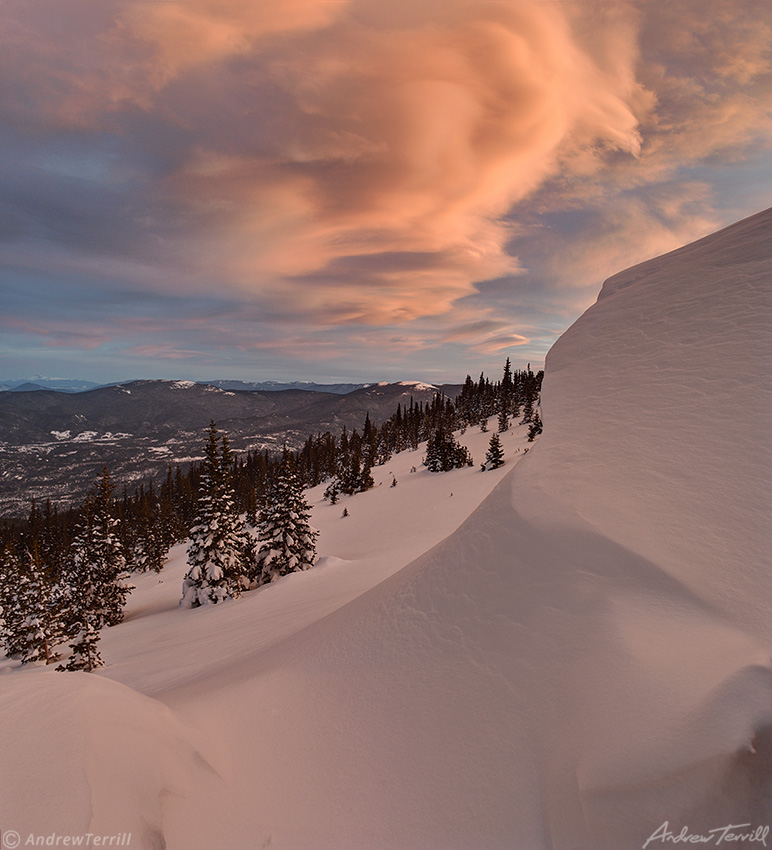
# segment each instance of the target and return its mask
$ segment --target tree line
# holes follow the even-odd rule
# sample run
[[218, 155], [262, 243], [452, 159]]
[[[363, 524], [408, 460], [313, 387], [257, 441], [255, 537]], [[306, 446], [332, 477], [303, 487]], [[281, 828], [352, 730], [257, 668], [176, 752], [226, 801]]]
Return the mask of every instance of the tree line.
[[188, 539], [188, 568], [183, 587], [182, 606], [195, 607], [233, 597], [314, 563], [316, 534], [308, 524], [308, 509], [302, 490], [326, 482], [325, 498], [331, 501], [373, 487], [372, 469], [395, 454], [428, 442], [423, 463], [434, 473], [473, 463], [466, 449], [456, 441], [452, 431], [477, 426], [487, 431], [491, 417], [498, 423], [482, 469], [495, 468], [504, 462], [498, 435], [515, 422], [529, 424], [529, 440], [541, 431], [538, 405], [542, 373], [512, 370], [508, 359], [500, 381], [467, 378], [456, 400], [438, 393], [431, 402], [400, 404], [389, 419], [377, 426], [367, 414], [362, 429], [309, 436], [301, 449], [278, 454], [263, 450], [235, 457], [225, 436], [210, 422], [204, 460], [186, 469], [169, 467], [161, 483], [147, 482], [115, 499], [115, 487], [106, 468], [81, 507], [61, 510], [48, 500], [42, 510], [33, 502], [26, 524], [5, 523], [0, 534], [0, 603], [5, 653], [24, 662], [59, 660], [54, 647], [68, 642], [72, 652], [62, 669], [92, 669], [101, 664], [97, 645], [100, 628], [121, 622], [130, 573], [161, 569], [171, 546]]

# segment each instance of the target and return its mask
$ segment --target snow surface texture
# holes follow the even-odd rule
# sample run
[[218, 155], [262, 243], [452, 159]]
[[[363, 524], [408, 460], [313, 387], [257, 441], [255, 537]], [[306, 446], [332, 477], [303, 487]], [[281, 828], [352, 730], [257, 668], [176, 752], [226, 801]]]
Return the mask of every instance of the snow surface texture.
[[[663, 823], [699, 836], [729, 824], [772, 825], [772, 672], [770, 668], [769, 490], [770, 376], [772, 210], [608, 280], [598, 301], [555, 345], [548, 358], [544, 394], [545, 435], [525, 457], [524, 427], [503, 436], [507, 465], [484, 473], [475, 468], [433, 475], [420, 468], [420, 453], [405, 453], [378, 470], [381, 487], [331, 506], [312, 490], [313, 524], [320, 529], [320, 565], [220, 607], [176, 611], [185, 554], [178, 550], [163, 574], [139, 577], [126, 622], [104, 633], [103, 655], [111, 664], [100, 676], [10, 669], [0, 678], [2, 770], [0, 825], [21, 832], [132, 832], [134, 847], [317, 850], [617, 850], [640, 848]], [[468, 432], [465, 438], [481, 463], [489, 435]]]

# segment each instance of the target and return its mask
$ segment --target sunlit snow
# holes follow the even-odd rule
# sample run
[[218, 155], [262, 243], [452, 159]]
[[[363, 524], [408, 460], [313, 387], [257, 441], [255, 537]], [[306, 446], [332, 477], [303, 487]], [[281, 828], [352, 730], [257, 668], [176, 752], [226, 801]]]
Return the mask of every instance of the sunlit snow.
[[163, 573], [138, 576], [125, 623], [104, 632], [101, 648], [108, 667], [94, 675], [0, 666], [1, 826], [27, 834], [132, 833], [132, 847], [189, 850], [268, 847], [289, 850], [617, 850], [640, 848], [665, 823], [699, 837], [728, 824], [770, 825], [772, 754], [770, 507], [772, 210], [607, 280], [598, 302], [561, 337], [548, 356], [543, 397], [544, 435], [528, 445], [524, 426], [503, 434], [506, 465], [484, 473], [479, 470], [490, 434], [467, 431], [476, 467], [437, 475], [424, 470], [420, 452], [403, 453], [377, 469], [375, 489], [329, 506], [319, 488], [309, 493], [321, 556], [317, 566], [220, 606], [178, 610], [185, 547], [177, 547]]

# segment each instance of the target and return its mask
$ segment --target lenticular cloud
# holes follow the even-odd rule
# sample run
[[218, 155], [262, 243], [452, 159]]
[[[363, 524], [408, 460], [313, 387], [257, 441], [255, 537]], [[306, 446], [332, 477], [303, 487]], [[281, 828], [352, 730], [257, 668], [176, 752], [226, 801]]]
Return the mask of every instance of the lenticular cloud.
[[[93, 140], [105, 133], [114, 138], [95, 178], [114, 191], [140, 193], [145, 215], [126, 222], [116, 239], [131, 240], [130, 254], [167, 267], [164, 287], [188, 291], [213, 286], [251, 297], [277, 315], [303, 313], [326, 323], [387, 324], [445, 312], [459, 298], [473, 292], [475, 282], [518, 272], [518, 261], [506, 250], [513, 231], [501, 219], [515, 203], [570, 161], [582, 168], [611, 151], [637, 155], [639, 120], [651, 104], [634, 78], [634, 26], [621, 15], [584, 16], [578, 25], [563, 6], [542, 3], [430, 2], [415, 4], [368, 2], [259, 2], [192, 0], [157, 4], [105, 4], [97, 16], [77, 7], [40, 21], [33, 6], [9, 12], [3, 47], [10, 66], [24, 71], [6, 96], [5, 112], [48, 133], [69, 128]], [[594, 26], [592, 43], [584, 38], [588, 22]]]
[[618, 149], [634, 155], [639, 147], [635, 109], [642, 98], [629, 67], [622, 75], [616, 62], [606, 68], [582, 48], [561, 12], [538, 4], [432, 3], [416, 10], [354, 2], [321, 28], [285, 34], [279, 48], [276, 39], [258, 40], [234, 62], [219, 64], [218, 87], [238, 88], [233, 69], [250, 82], [250, 100], [243, 107], [255, 110], [236, 141], [208, 133], [173, 176], [171, 187], [179, 201], [212, 211], [220, 228], [216, 241], [201, 249], [228, 269], [231, 284], [264, 292], [280, 280], [286, 308], [301, 290], [309, 309], [331, 313], [332, 320], [383, 323], [445, 312], [454, 300], [473, 291], [473, 282], [517, 272], [518, 262], [505, 251], [511, 231], [500, 219], [510, 207], [557, 170], [564, 150]]

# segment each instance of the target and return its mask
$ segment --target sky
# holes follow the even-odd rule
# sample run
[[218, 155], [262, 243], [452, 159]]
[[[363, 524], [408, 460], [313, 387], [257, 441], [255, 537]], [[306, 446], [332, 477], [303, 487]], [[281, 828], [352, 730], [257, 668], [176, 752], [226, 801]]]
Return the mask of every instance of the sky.
[[103, 382], [139, 378], [346, 381], [415, 379], [460, 382], [468, 374], [498, 372], [505, 358], [539, 368], [551, 344], [595, 299], [605, 277], [772, 205], [772, 5], [766, 0], [624, 1], [474, 0], [2, 0], [0, 24], [0, 379], [45, 375]]

